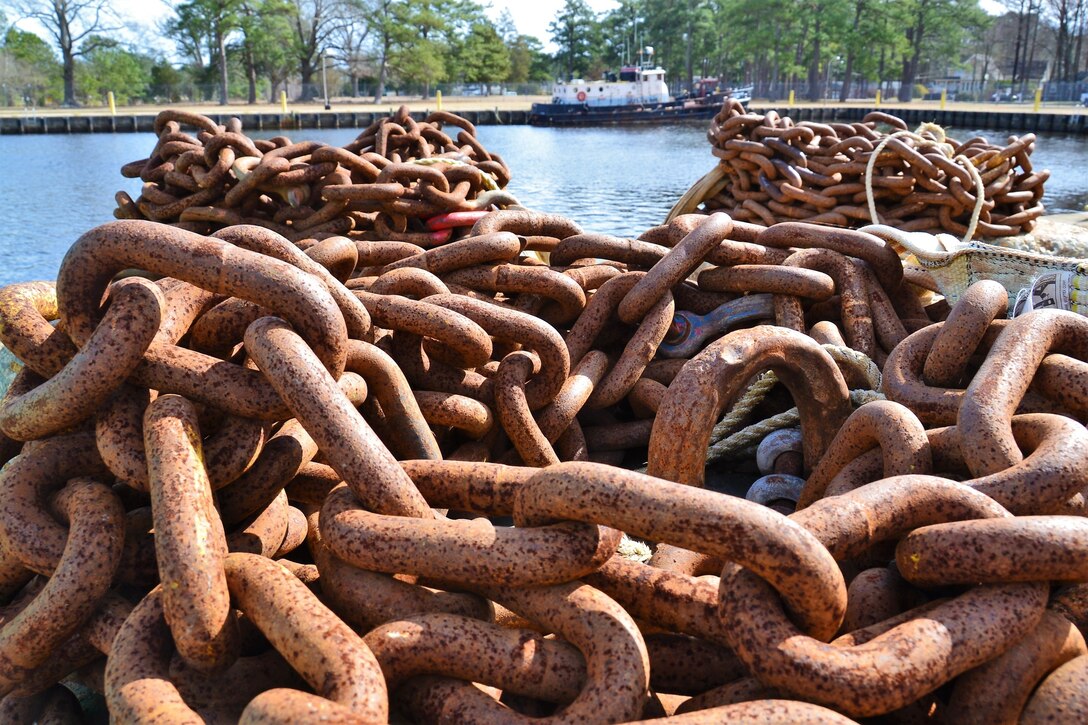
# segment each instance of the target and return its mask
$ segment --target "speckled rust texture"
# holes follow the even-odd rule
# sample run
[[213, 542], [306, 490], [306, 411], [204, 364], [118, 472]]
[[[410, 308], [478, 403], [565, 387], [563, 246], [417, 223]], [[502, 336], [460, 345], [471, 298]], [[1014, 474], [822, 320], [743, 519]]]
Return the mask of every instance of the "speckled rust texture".
[[906, 535], [897, 546], [896, 559], [899, 569], [908, 580], [921, 586], [1029, 581], [1079, 582], [1088, 580], [1088, 518], [1069, 516], [1023, 516], [1012, 518], [966, 521], [920, 527]]
[[250, 554], [230, 554], [225, 561], [226, 576], [231, 592], [254, 623], [273, 645], [322, 696], [347, 707], [367, 721], [384, 721], [388, 715], [387, 691], [377, 661], [365, 643], [286, 569], [265, 558]]
[[148, 408], [144, 418], [144, 435], [155, 536], [156, 557], [163, 587], [162, 602], [164, 614], [179, 652], [187, 664], [202, 670], [224, 670], [237, 655], [237, 634], [223, 567], [227, 546], [222, 522], [214, 508], [211, 486], [204, 466], [196, 413], [191, 403], [180, 396], [159, 396]]
[[584, 685], [586, 677], [586, 664], [580, 652], [567, 642], [547, 639], [537, 632], [507, 628], [456, 615], [435, 613], [387, 623], [369, 632], [363, 639], [374, 652], [391, 691], [407, 679], [420, 674], [447, 675], [470, 681], [491, 684], [504, 690], [547, 701], [566, 704], [574, 700]]
[[672, 382], [659, 410], [650, 444], [648, 473], [662, 478], [700, 485], [704, 479], [705, 454], [714, 420], [742, 394], [742, 384], [758, 372], [771, 369], [792, 392], [800, 413], [806, 468], [814, 466], [849, 413], [848, 392], [841, 374], [829, 355], [817, 344], [800, 333], [775, 327], [733, 332], [710, 345], [686, 365]]
[[1025, 314], [1012, 321], [1001, 334], [967, 390], [957, 416], [957, 424], [964, 441], [964, 457], [973, 475], [980, 476], [994, 473], [1020, 462], [1024, 456], [1016, 444], [1009, 421], [1031, 383], [1032, 376], [1046, 354], [1052, 352], [1071, 354], [1081, 359], [1088, 357], [1088, 320], [1075, 313], [1058, 310], [1037, 310]]
[[807, 531], [762, 506], [725, 495], [593, 463], [563, 463], [540, 472], [519, 491], [515, 503], [515, 521], [525, 525], [553, 519], [599, 520], [635, 535], [700, 550], [742, 563], [769, 579], [788, 601], [792, 610], [818, 638], [829, 638], [838, 627], [845, 607], [846, 587], [828, 552]]
[[1088, 717], [1088, 655], [1081, 655], [1058, 668], [1043, 681], [1027, 704], [1021, 715], [1020, 722], [1026, 725], [1034, 725], [1046, 723], [1079, 722]]
[[[486, 205], [514, 203], [484, 177], [504, 183], [509, 170], [475, 140], [472, 124], [440, 112], [424, 123], [404, 112], [371, 126], [348, 148], [243, 136], [240, 123], [181, 113], [161, 116], [153, 155], [124, 169], [146, 183], [139, 201], [118, 196], [120, 220], [85, 233], [63, 263], [57, 284], [23, 283], [0, 290], [0, 339], [22, 362], [0, 411], [0, 719], [69, 717], [79, 708], [60, 680], [102, 691], [115, 722], [498, 722], [617, 723], [674, 715], [677, 722], [849, 723], [847, 717], [976, 722], [1083, 721], [1088, 562], [1088, 365], [1081, 317], [1047, 310], [1003, 321], [1004, 292], [985, 284], [971, 288], [959, 306], [925, 305], [915, 286], [936, 287], [922, 271], [904, 272], [892, 245], [904, 231], [874, 226], [871, 234], [791, 222], [768, 228], [722, 215], [684, 215], [633, 240], [587, 233], [565, 218], [517, 209], [488, 214]], [[801, 427], [707, 465], [711, 429], [761, 372], [771, 370], [780, 382], [739, 426], [798, 406]], [[691, 359], [657, 359], [685, 315], [724, 317], [761, 289], [776, 295], [778, 320], [694, 343]], [[881, 368], [888, 401], [852, 403], [848, 388], [874, 386], [872, 366], [833, 357], [820, 343], [851, 346]], [[829, 184], [818, 192], [766, 178], [782, 199], [821, 205], [844, 191], [829, 167], [803, 170]], [[762, 174], [803, 175], [735, 139], [726, 151]], [[733, 488], [755, 469], [799, 477], [765, 498]], [[769, 125], [766, 141], [802, 152], [820, 129]], [[833, 123], [847, 149], [871, 147], [868, 125]], [[704, 274], [709, 292], [689, 279], [702, 261], [720, 266]], [[985, 174], [1010, 160], [979, 156]]]
[[856, 410], [842, 425], [823, 456], [806, 481], [798, 506], [802, 508], [820, 498], [833, 478], [846, 464], [874, 446], [880, 448], [884, 461], [883, 477], [914, 474], [928, 474], [932, 472], [932, 458], [924, 427], [908, 408], [891, 401], [875, 401]]

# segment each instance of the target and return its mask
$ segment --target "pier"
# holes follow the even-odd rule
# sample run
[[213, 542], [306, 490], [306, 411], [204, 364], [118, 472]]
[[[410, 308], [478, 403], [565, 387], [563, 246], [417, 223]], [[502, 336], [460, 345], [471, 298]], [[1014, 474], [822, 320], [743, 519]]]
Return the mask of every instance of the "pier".
[[[74, 114], [12, 115], [0, 117], [0, 135], [88, 133], [152, 132], [157, 111], [148, 113], [107, 115]], [[388, 115], [387, 109], [369, 111], [310, 111], [284, 114], [278, 113], [204, 113], [221, 124], [231, 117], [238, 117], [247, 131], [353, 128], [364, 128], [377, 119]], [[528, 109], [496, 109], [486, 110], [458, 110], [457, 114], [477, 125], [525, 125], [528, 120]], [[423, 121], [428, 111], [412, 111], [412, 118]]]
[[971, 104], [971, 110], [952, 108], [943, 109], [912, 104], [892, 105], [855, 105], [831, 104], [787, 106], [779, 103], [754, 102], [750, 107], [755, 113], [773, 109], [797, 122], [807, 121], [822, 122], [857, 122], [870, 112], [881, 111], [900, 117], [911, 127], [928, 122], [958, 129], [973, 128], [1004, 131], [1082, 134], [1088, 133], [1088, 108], [1072, 108], [1066, 107], [1033, 111], [1029, 106], [1023, 109], [995, 106], [996, 110], [987, 109], [986, 104]]
[[[979, 103], [950, 104], [943, 110], [936, 103], [918, 102], [907, 104], [887, 103], [877, 106], [871, 103], [799, 103], [791, 107], [787, 103], [755, 100], [750, 107], [756, 113], [773, 109], [795, 121], [836, 122], [858, 122], [870, 111], [883, 111], [900, 117], [913, 127], [927, 121], [958, 129], [973, 128], [1017, 132], [1045, 132], [1082, 135], [1088, 133], [1088, 108], [1065, 106], [1044, 107], [1036, 113], [1029, 104], [1015, 106]], [[0, 135], [152, 132], [154, 119], [160, 108], [120, 108], [116, 115], [97, 109], [74, 110], [54, 109], [38, 113], [30, 112], [0, 114]], [[256, 110], [249, 106], [219, 107], [191, 107], [221, 123], [232, 117], [238, 117], [247, 131], [295, 131], [303, 129], [363, 128], [393, 110], [388, 106], [358, 105], [353, 108], [326, 111], [317, 106], [282, 113], [277, 107], [267, 105]], [[531, 102], [540, 99], [523, 97], [516, 100], [498, 97], [494, 108], [466, 108], [467, 99], [448, 104], [454, 112], [477, 125], [527, 125]], [[409, 104], [413, 119], [422, 120], [435, 109], [432, 98], [429, 102], [413, 101]]]

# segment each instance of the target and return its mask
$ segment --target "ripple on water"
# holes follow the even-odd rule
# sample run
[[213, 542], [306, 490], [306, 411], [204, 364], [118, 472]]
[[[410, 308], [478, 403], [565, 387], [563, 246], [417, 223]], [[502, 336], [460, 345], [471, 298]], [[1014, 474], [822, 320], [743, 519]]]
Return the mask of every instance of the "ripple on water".
[[[716, 163], [705, 137], [705, 124], [593, 129], [556, 129], [521, 126], [480, 126], [478, 136], [487, 149], [501, 154], [514, 173], [509, 189], [528, 207], [567, 215], [588, 230], [630, 237], [661, 222], [677, 199]], [[0, 284], [33, 279], [53, 279], [66, 249], [85, 231], [112, 218], [114, 192], [123, 189], [136, 197], [141, 182], [120, 177], [121, 164], [147, 156], [155, 142], [153, 134], [95, 134], [0, 136]], [[1088, 190], [1081, 169], [1088, 167], [1088, 138], [1043, 134], [1032, 157], [1035, 167], [1052, 170], [1045, 200], [1049, 211], [1081, 211], [1088, 202]], [[357, 129], [295, 131], [291, 136], [344, 145], [358, 134]], [[979, 132], [994, 141], [1004, 141], [1003, 133], [953, 130], [952, 136], [965, 139]], [[277, 135], [270, 131], [256, 136]]]

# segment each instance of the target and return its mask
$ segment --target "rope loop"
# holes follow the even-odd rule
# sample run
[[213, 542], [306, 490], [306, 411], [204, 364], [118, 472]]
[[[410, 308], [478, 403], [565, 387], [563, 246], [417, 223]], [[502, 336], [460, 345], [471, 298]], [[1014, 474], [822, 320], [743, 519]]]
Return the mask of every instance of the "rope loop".
[[985, 186], [980, 173], [973, 162], [964, 155], [954, 155], [954, 148], [947, 143], [944, 129], [936, 123], [922, 123], [916, 131], [900, 130], [885, 136], [871, 153], [866, 165], [864, 181], [867, 205], [870, 217], [875, 225], [882, 223], [877, 212], [872, 183], [873, 174], [878, 156], [892, 139], [903, 137], [918, 143], [933, 144], [932, 140], [920, 135], [927, 131], [937, 137], [936, 146], [944, 155], [965, 168], [973, 180], [975, 187], [975, 202], [970, 221], [962, 241], [966, 244], [973, 239], [985, 202]]

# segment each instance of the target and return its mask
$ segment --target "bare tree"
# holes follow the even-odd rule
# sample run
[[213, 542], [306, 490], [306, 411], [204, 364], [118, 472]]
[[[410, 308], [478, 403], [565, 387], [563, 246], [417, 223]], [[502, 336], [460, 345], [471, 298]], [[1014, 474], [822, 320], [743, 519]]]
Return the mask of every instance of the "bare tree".
[[349, 21], [345, 16], [344, 2], [340, 0], [292, 0], [296, 10], [293, 18], [294, 30], [294, 45], [304, 97], [312, 94], [313, 77], [320, 68], [321, 57], [333, 44], [333, 36]]
[[1079, 37], [1079, 30], [1085, 10], [1085, 0], [1048, 0], [1049, 13], [1056, 27], [1054, 59], [1054, 70], [1051, 75], [1051, 80], [1068, 81], [1075, 81], [1078, 68], [1077, 57], [1077, 41]]
[[363, 0], [348, 0], [342, 4], [346, 22], [339, 24], [330, 37], [331, 44], [351, 80], [353, 96], [358, 96], [358, 78], [372, 68], [373, 64], [368, 52], [367, 44], [372, 26], [369, 20], [370, 8]]
[[75, 106], [75, 59], [97, 48], [96, 36], [119, 29], [110, 0], [19, 0], [12, 5], [23, 19], [34, 20], [43, 26], [61, 53], [64, 85], [64, 106]]

